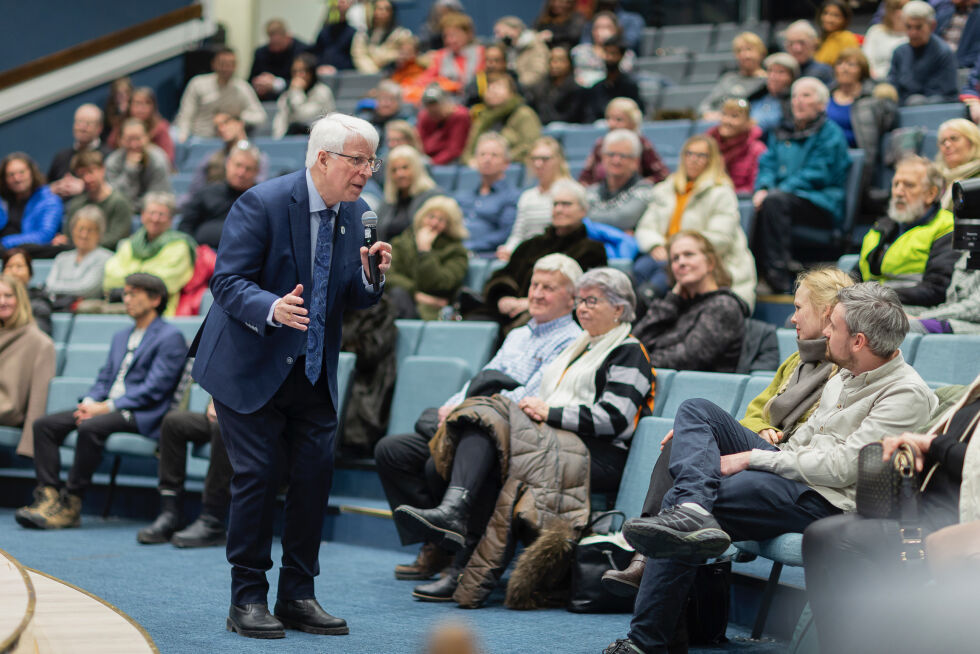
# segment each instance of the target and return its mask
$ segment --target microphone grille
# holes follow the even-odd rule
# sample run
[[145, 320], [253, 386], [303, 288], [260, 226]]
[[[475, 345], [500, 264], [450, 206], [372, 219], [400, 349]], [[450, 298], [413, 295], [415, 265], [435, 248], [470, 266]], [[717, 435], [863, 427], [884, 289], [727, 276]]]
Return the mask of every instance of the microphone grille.
[[362, 224], [366, 227], [376, 227], [378, 222], [378, 217], [376, 213], [372, 211], [367, 211], [362, 214], [361, 221], [362, 219]]

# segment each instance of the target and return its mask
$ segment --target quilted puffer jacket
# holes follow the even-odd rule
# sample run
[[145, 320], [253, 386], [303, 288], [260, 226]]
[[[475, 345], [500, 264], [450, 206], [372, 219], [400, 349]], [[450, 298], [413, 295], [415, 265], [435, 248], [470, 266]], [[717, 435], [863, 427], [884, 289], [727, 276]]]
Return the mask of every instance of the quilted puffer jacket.
[[449, 478], [456, 446], [464, 427], [475, 425], [489, 435], [496, 445], [502, 478], [502, 486], [495, 509], [484, 534], [464, 570], [453, 599], [463, 608], [476, 608], [483, 603], [496, 585], [513, 556], [518, 534], [525, 540], [533, 540], [546, 524], [553, 527], [556, 520], [571, 526], [576, 533], [586, 524], [589, 516], [589, 453], [583, 442], [573, 433], [534, 422], [513, 402], [499, 395], [469, 398], [455, 410], [429, 444], [437, 470], [443, 477]]

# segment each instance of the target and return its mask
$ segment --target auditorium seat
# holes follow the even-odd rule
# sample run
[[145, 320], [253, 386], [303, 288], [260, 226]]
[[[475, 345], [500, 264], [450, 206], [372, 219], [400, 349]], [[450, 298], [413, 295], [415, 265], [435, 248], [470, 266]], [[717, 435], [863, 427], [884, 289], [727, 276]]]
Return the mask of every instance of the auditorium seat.
[[659, 368], [655, 369], [656, 376], [653, 415], [660, 416], [669, 396], [671, 383], [678, 371], [672, 369]]
[[978, 369], [977, 363], [980, 359], [980, 335], [974, 334], [927, 334], [920, 340], [913, 365], [925, 381], [936, 382], [944, 382], [948, 384], [969, 384], [977, 377]]
[[673, 428], [673, 420], [667, 418], [647, 417], [640, 421], [633, 436], [628, 457], [624, 469], [616, 499], [615, 509], [623, 512], [627, 518], [640, 516], [648, 489], [653, 469], [660, 455], [660, 444], [665, 435]]
[[88, 377], [94, 379], [106, 362], [110, 349], [110, 344], [70, 343], [65, 348], [65, 360], [61, 375], [68, 377]]
[[684, 400], [696, 398], [708, 399], [729, 413], [734, 413], [744, 388], [750, 378], [748, 375], [694, 371], [682, 371], [678, 372], [671, 382], [667, 400], [660, 414], [662, 417], [673, 419], [679, 406]]
[[399, 369], [394, 391], [388, 429], [388, 434], [408, 433], [414, 431], [414, 425], [422, 411], [427, 408], [440, 406], [466, 383], [472, 377], [472, 370], [465, 360], [455, 357], [414, 355], [406, 358]]
[[425, 323], [415, 354], [426, 356], [450, 356], [462, 358], [470, 368], [471, 374], [475, 374], [493, 355], [496, 348], [499, 326], [494, 322], [470, 321], [430, 321]]
[[402, 363], [407, 356], [415, 355], [424, 325], [424, 321], [416, 320], [396, 319], [395, 323], [398, 333], [396, 348], [396, 363], [397, 369], [400, 373]]
[[741, 398], [739, 402], [738, 407], [732, 415], [738, 420], [744, 419], [748, 406], [751, 401], [768, 388], [773, 379], [774, 375], [754, 375], [750, 377], [743, 390]]
[[110, 345], [114, 334], [124, 329], [132, 329], [134, 322], [128, 315], [76, 315], [71, 331], [69, 345], [78, 344], [99, 344]]

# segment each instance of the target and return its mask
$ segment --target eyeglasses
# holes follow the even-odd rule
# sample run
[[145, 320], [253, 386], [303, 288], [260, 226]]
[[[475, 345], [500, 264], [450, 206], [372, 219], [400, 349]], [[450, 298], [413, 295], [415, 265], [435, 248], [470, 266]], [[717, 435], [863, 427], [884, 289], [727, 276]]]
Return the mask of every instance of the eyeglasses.
[[710, 155], [707, 153], [697, 152], [688, 150], [684, 150], [681, 154], [685, 157], [689, 157], [698, 159], [704, 161], [708, 160]]
[[342, 153], [323, 150], [327, 153], [346, 158], [351, 160], [353, 167], [358, 168], [367, 167], [372, 172], [378, 172], [380, 169], [383, 163], [381, 158], [366, 158], [358, 156], [347, 155]]
[[584, 303], [586, 307], [591, 309], [595, 308], [598, 304], [598, 303], [604, 299], [597, 296], [589, 296], [585, 297], [578, 297], [574, 299], [574, 303], [576, 308]]

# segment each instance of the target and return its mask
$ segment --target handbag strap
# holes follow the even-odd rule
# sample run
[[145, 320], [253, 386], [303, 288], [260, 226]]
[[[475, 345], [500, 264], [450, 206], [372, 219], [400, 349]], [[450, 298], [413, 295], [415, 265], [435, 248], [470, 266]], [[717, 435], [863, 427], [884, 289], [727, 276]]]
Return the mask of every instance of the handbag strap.
[[918, 503], [919, 491], [915, 476], [915, 453], [909, 444], [902, 444], [896, 452], [893, 458], [893, 463], [899, 477], [899, 532], [901, 540], [901, 545], [899, 555], [901, 561], [918, 565], [922, 565], [925, 558], [922, 529], [919, 523]]
[[593, 514], [581, 532], [583, 536], [591, 533], [593, 526], [598, 522], [608, 516], [617, 515], [622, 518], [619, 529], [613, 531], [621, 531], [626, 519], [624, 512], [619, 510], [607, 510], [609, 511], [598, 512]]

